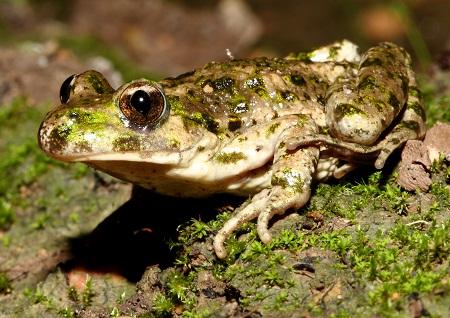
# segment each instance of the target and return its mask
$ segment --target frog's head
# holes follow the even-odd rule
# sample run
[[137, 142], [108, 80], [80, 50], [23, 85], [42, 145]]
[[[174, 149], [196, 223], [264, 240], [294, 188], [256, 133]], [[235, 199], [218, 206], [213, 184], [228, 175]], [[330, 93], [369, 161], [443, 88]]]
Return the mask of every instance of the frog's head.
[[39, 144], [46, 153], [61, 161], [80, 161], [93, 165], [114, 175], [123, 174], [124, 165], [132, 163], [139, 166], [146, 165], [162, 165], [181, 166], [187, 164], [199, 149], [210, 149], [216, 147], [217, 137], [199, 125], [187, 125], [181, 116], [170, 115], [170, 106], [163, 90], [157, 83], [145, 79], [135, 80], [114, 90], [102, 75], [95, 71], [87, 71], [80, 74], [71, 76], [62, 83], [60, 93], [61, 105], [47, 114], [39, 130]]

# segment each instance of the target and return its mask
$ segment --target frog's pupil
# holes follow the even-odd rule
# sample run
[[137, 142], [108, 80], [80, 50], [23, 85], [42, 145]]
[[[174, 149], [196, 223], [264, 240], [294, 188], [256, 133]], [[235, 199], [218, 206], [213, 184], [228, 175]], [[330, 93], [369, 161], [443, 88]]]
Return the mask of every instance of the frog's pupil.
[[148, 93], [142, 90], [136, 90], [132, 95], [130, 101], [130, 105], [140, 113], [145, 116], [149, 111], [151, 106], [151, 98]]
[[70, 75], [62, 84], [60, 90], [60, 100], [63, 104], [67, 103], [70, 97], [71, 90], [72, 86], [71, 84], [73, 79], [75, 76], [76, 75]]

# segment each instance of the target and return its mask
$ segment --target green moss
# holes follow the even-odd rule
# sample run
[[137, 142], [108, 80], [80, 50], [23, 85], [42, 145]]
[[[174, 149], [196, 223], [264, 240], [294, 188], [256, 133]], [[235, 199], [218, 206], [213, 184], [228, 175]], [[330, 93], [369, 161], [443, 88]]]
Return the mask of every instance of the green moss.
[[214, 160], [220, 163], [225, 164], [233, 164], [241, 160], [243, 160], [247, 159], [247, 158], [244, 153], [240, 152], [219, 152], [214, 156]]
[[154, 300], [152, 311], [159, 317], [170, 317], [172, 311], [174, 307], [172, 300], [167, 297], [163, 294], [157, 294]]
[[38, 147], [35, 134], [30, 134], [30, 131], [38, 132], [38, 123], [43, 115], [34, 107], [28, 106], [24, 99], [18, 98], [9, 103], [0, 107], [0, 124], [3, 128], [0, 131], [0, 151], [3, 155], [0, 158], [0, 229], [8, 229], [15, 219], [14, 210], [24, 202], [19, 193], [19, 187], [31, 184], [37, 180], [37, 178], [46, 172], [50, 163], [54, 163], [54, 161], [47, 157]]
[[3, 273], [0, 272], [0, 294], [4, 294], [12, 292], [11, 291], [11, 285], [10, 281], [7, 276]]

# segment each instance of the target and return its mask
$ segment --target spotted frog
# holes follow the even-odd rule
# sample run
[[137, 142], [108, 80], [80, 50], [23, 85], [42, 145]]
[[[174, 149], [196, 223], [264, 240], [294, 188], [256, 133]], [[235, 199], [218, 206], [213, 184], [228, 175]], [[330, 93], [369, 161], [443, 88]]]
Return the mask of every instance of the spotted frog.
[[214, 237], [214, 249], [219, 258], [226, 258], [225, 240], [244, 223], [256, 219], [259, 238], [266, 244], [272, 239], [267, 225], [273, 216], [305, 205], [310, 199], [312, 182], [325, 182], [329, 177], [340, 178], [356, 167], [366, 164], [382, 169], [389, 155], [408, 140], [422, 138], [425, 132], [425, 117], [409, 55], [405, 50], [392, 43], [382, 43], [359, 55], [356, 45], [344, 40], [307, 53], [293, 54], [285, 58], [236, 59], [220, 63], [211, 62], [202, 68], [157, 82], [139, 78], [114, 90], [100, 73], [92, 70], [71, 76], [62, 84], [60, 92], [61, 105], [47, 114], [39, 130], [39, 145], [50, 156], [63, 161], [82, 162], [114, 176], [160, 193], [180, 197], [200, 197], [216, 193], [231, 193], [242, 196], [251, 196], [224, 225]]

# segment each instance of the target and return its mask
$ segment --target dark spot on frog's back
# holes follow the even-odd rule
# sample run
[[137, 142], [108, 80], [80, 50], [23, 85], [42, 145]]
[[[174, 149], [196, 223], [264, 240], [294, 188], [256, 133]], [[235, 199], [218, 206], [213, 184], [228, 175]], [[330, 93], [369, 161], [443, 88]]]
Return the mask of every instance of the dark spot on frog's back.
[[199, 124], [205, 128], [209, 131], [213, 133], [217, 133], [219, 129], [219, 124], [213, 117], [206, 113], [196, 112], [192, 114], [188, 117], [188, 118]]
[[229, 92], [227, 93], [233, 94], [234, 90], [235, 80], [229, 77], [221, 77], [213, 80], [207, 80], [202, 83], [202, 85], [203, 89], [206, 85], [208, 85], [214, 88], [215, 90]]
[[113, 145], [113, 150], [119, 152], [134, 150], [139, 150], [140, 148], [140, 142], [138, 138], [131, 136], [127, 136], [123, 137], [120, 137], [114, 140]]
[[391, 106], [395, 109], [399, 109], [402, 105], [400, 105], [400, 102], [393, 92], [389, 92], [389, 99], [388, 101]]
[[404, 121], [402, 122], [401, 122], [400, 126], [411, 130], [416, 132], [420, 130], [420, 127], [418, 123], [414, 121]]
[[228, 124], [228, 128], [230, 131], [234, 131], [242, 127], [242, 121], [239, 117], [235, 116], [231, 116], [230, 115]]
[[80, 153], [88, 153], [92, 152], [92, 148], [87, 141], [79, 141], [81, 142], [77, 142], [75, 145], [74, 151]]
[[306, 81], [303, 76], [302, 76], [298, 74], [294, 74], [290, 76], [290, 79], [292, 83], [298, 86], [304, 86], [306, 83]]

